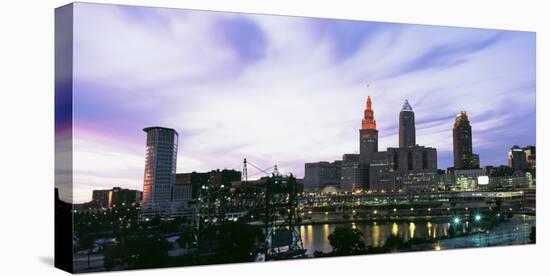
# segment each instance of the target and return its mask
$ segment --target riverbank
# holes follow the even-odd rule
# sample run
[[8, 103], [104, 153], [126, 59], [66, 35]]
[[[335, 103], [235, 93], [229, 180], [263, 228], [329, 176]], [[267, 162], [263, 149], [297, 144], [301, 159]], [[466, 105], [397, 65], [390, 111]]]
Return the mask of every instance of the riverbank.
[[[400, 222], [449, 222], [453, 215], [441, 215], [437, 216], [382, 216], [361, 218], [361, 217], [355, 219], [351, 218], [350, 219], [338, 218], [316, 219], [305, 219], [300, 221], [295, 225], [300, 226], [315, 225], [334, 224], [357, 223], [377, 223]], [[258, 220], [249, 223], [250, 225], [255, 226], [264, 226], [264, 222]], [[281, 224], [282, 226], [283, 222], [282, 220], [277, 222], [276, 220], [275, 225]], [[467, 218], [468, 218], [468, 215], [463, 215]]]
[[530, 244], [529, 236], [531, 229], [536, 223], [536, 216], [530, 216], [516, 215], [504, 221], [483, 233], [472, 233], [450, 238], [448, 230], [451, 225], [448, 219], [442, 221], [410, 220], [404, 219], [400, 221], [374, 221], [368, 220], [358, 221], [350, 221], [335, 223], [325, 223], [305, 224], [301, 225], [301, 237], [308, 256], [313, 256], [315, 251], [328, 252], [332, 251], [328, 238], [338, 225], [349, 223], [354, 228], [360, 230], [363, 234], [363, 238], [367, 247], [382, 247], [390, 235], [396, 236], [406, 242], [412, 239], [419, 241], [425, 240], [426, 242], [415, 244], [403, 251], [437, 250], [459, 248], [467, 248], [514, 244]]

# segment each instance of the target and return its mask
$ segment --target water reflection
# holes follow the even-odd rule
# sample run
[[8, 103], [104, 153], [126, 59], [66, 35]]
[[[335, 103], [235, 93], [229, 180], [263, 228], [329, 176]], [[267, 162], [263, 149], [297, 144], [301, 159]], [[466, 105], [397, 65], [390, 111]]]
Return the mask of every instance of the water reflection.
[[[431, 222], [423, 223], [389, 222], [377, 223], [358, 222], [348, 224], [353, 228], [363, 232], [363, 238], [367, 246], [382, 246], [386, 240], [391, 235], [398, 236], [404, 240], [408, 240], [412, 238], [436, 238], [447, 234], [449, 223], [439, 223]], [[322, 225], [309, 225], [300, 227], [302, 240], [305, 248], [308, 254], [312, 256], [315, 250], [326, 252], [330, 252], [332, 249], [328, 240], [328, 236], [335, 230], [338, 225], [334, 224], [324, 224]]]
[[414, 223], [415, 222], [410, 222], [409, 227], [410, 238], [413, 239], [414, 237], [416, 226]]
[[372, 241], [373, 246], [380, 246], [380, 226], [375, 222], [372, 228]]
[[334, 231], [329, 229], [329, 224], [324, 224], [323, 231], [324, 239], [327, 240], [328, 240], [328, 236]]

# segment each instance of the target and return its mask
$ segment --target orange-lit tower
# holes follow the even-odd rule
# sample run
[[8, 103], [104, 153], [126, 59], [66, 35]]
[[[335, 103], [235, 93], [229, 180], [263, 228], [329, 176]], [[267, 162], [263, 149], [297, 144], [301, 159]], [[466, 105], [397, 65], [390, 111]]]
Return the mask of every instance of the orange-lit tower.
[[368, 164], [372, 159], [374, 153], [378, 152], [378, 131], [376, 128], [376, 120], [374, 120], [374, 113], [372, 107], [372, 101], [369, 95], [366, 102], [366, 108], [364, 112], [364, 117], [361, 124], [360, 135], [360, 162], [363, 164]]
[[361, 129], [363, 130], [372, 129], [376, 129], [376, 120], [374, 120], [374, 113], [372, 109], [372, 101], [370, 95], [367, 97], [366, 108], [364, 112], [364, 117], [362, 121]]

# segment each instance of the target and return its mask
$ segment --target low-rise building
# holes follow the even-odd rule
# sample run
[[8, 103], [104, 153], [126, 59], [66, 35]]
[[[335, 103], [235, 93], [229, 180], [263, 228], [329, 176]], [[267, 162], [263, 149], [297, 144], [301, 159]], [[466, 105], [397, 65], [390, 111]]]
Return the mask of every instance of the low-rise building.
[[304, 182], [304, 190], [308, 192], [313, 192], [321, 191], [329, 186], [333, 187], [337, 189], [340, 187], [341, 173], [341, 161], [335, 161], [331, 163], [324, 161], [320, 161], [322, 162], [308, 163], [305, 164]]
[[96, 208], [112, 208], [121, 207], [127, 205], [135, 204], [140, 202], [142, 197], [142, 192], [138, 190], [128, 189], [124, 189], [119, 187], [115, 187], [111, 189], [101, 190], [92, 190], [92, 200], [90, 203], [91, 207]]
[[[467, 191], [472, 191], [477, 190], [480, 183], [480, 177], [487, 177], [485, 170], [481, 169], [461, 169], [459, 170], [454, 170], [453, 173], [455, 181], [454, 190]], [[481, 185], [487, 184], [482, 182]]]
[[387, 191], [404, 190], [409, 192], [428, 191], [436, 189], [438, 184], [437, 161], [437, 153], [435, 148], [420, 146], [415, 146], [404, 148], [389, 148], [383, 152], [377, 152], [374, 156], [369, 168], [369, 189], [376, 191]]
[[360, 162], [359, 154], [344, 154], [342, 158], [341, 169], [340, 189], [338, 190], [345, 192], [350, 192], [360, 188], [362, 189], [363, 184], [361, 180], [363, 179], [362, 175], [363, 171]]

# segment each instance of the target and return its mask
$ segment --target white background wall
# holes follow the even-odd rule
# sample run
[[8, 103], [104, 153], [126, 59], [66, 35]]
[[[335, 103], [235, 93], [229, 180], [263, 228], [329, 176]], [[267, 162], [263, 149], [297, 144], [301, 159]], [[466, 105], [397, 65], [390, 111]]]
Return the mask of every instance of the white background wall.
[[[408, 0], [362, 1], [300, 1], [294, 0], [262, 1], [215, 0], [173, 1], [149, 0], [123, 1], [112, 0], [99, 2], [246, 12], [413, 23], [537, 31], [537, 145], [539, 152], [537, 237], [538, 245], [433, 252], [396, 254], [281, 262], [261, 264], [232, 265], [135, 271], [131, 275], [146, 275], [161, 273], [165, 275], [199, 274], [236, 275], [277, 275], [284, 273], [371, 275], [379, 274], [398, 275], [537, 275], [548, 269], [549, 244], [547, 210], [549, 189], [545, 187], [548, 178], [548, 127], [549, 105], [549, 97], [545, 92], [549, 86], [549, 31], [550, 15], [544, 1], [469, 1]], [[54, 51], [54, 8], [69, 1], [3, 1], [0, 10], [0, 118], [1, 122], [0, 143], [0, 275], [62, 275], [65, 273], [53, 268], [53, 237], [54, 107], [53, 57]], [[130, 275], [126, 272], [108, 275]]]

